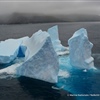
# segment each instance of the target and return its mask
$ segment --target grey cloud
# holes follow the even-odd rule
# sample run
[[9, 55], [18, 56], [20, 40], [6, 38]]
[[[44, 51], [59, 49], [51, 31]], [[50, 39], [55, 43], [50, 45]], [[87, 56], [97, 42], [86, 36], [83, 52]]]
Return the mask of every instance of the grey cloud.
[[[90, 15], [99, 16], [100, 14], [100, 2], [96, 0], [95, 2], [92, 0], [87, 0], [89, 1], [83, 0], [62, 0], [62, 3], [61, 0], [52, 0], [54, 1], [48, 0], [47, 1], [41, 0], [37, 0], [39, 1], [33, 0], [19, 0], [15, 1], [13, 0], [11, 3], [11, 0], [10, 1], [9, 3], [9, 0], [3, 0], [6, 2], [1, 2], [0, 0], [0, 15], [10, 15], [14, 13], [22, 13], [31, 14], [29, 13], [34, 14], [31, 16], [38, 14], [39, 16], [43, 15], [46, 16], [50, 16], [62, 19], [62, 16], [69, 15]], [[4, 16], [5, 18], [8, 16]], [[26, 1], [28, 2], [25, 2]]]
[[[75, 2], [77, 0], [74, 0], [74, 2], [4, 2], [0, 2], [0, 14], [4, 14], [8, 13], [19, 12], [34, 13], [38, 13], [49, 14], [47, 15], [52, 14], [64, 14], [79, 13], [93, 14], [97, 14], [99, 13], [100, 15], [100, 11], [99, 11], [100, 9], [99, 4], [100, 6], [100, 2]], [[84, 0], [79, 0], [82, 1]]]

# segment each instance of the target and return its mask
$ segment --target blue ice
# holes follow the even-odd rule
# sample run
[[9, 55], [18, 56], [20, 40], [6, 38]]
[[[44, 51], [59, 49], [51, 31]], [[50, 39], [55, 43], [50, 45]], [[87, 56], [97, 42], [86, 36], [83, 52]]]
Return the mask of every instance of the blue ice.
[[59, 39], [58, 26], [56, 26], [58, 25], [54, 26], [48, 29], [48, 32], [50, 35], [51, 40], [54, 48], [58, 56], [59, 55], [69, 54], [69, 52], [68, 47], [63, 46], [61, 43], [60, 39]]
[[37, 79], [48, 82], [52, 83], [56, 83], [58, 80], [58, 72], [59, 70], [58, 57], [54, 49], [51, 41], [50, 36], [47, 32], [40, 30], [38, 31], [31, 36], [31, 37], [24, 41], [23, 42], [21, 45], [21, 47], [24, 46], [22, 47], [27, 47], [25, 54], [24, 60], [23, 58], [21, 62], [21, 59], [19, 59], [20, 61], [17, 60], [16, 63], [8, 67], [1, 70], [0, 69], [1, 76], [5, 77], [5, 73], [7, 73], [9, 75], [13, 75], [24, 76], [32, 78]]
[[26, 47], [22, 46], [21, 47], [22, 42], [26, 40], [27, 39], [29, 38], [27, 37], [22, 37], [24, 38], [16, 39], [8, 39], [4, 41], [1, 41], [0, 44], [0, 64], [4, 64], [12, 62], [15, 58], [16, 60], [16, 57], [19, 57], [20, 55], [20, 57], [25, 55]]
[[70, 61], [71, 65], [82, 69], [89, 69], [93, 67], [94, 67], [94, 61], [93, 63], [94, 60], [92, 56], [91, 55], [91, 50], [93, 46], [93, 45], [89, 40], [88, 38], [86, 29], [82, 28], [80, 29], [73, 34], [73, 36], [68, 40], [70, 55], [69, 53], [70, 59]]

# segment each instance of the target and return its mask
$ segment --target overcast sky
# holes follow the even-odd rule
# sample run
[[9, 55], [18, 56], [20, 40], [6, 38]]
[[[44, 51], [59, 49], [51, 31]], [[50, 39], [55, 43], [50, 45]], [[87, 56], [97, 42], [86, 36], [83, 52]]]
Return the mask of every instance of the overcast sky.
[[38, 14], [51, 15], [55, 15], [59, 14], [62, 15], [66, 14], [64, 15], [71, 14], [87, 14], [100, 15], [100, 4], [99, 0], [0, 0], [0, 15], [7, 14], [11, 14], [15, 12], [21, 12], [19, 13], [23, 12], [36, 14], [36, 13]]

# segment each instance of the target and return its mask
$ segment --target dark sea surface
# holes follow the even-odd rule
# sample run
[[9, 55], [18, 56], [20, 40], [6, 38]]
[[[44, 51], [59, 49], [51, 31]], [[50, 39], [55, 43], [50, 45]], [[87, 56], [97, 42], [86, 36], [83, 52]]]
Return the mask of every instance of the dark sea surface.
[[[69, 63], [67, 63], [68, 59], [68, 57], [64, 56], [59, 58], [60, 61], [63, 62], [60, 66], [63, 69], [61, 70], [66, 70], [70, 75], [71, 76], [67, 78], [63, 78], [59, 77], [59, 80], [57, 84], [52, 84], [38, 80], [33, 79], [25, 77], [13, 78], [7, 77], [9, 78], [4, 79], [0, 79], [0, 100], [100, 100], [100, 91], [100, 75], [99, 71], [100, 67], [100, 22], [72, 22], [70, 23], [55, 23], [35, 24], [30, 24], [4, 25], [0, 25], [0, 41], [3, 40], [10, 38], [19, 38], [25, 36], [30, 36], [39, 29], [46, 30], [54, 25], [58, 25], [59, 29], [60, 39], [61, 40], [63, 45], [68, 46], [68, 44], [67, 42], [74, 32], [80, 28], [86, 28], [88, 32], [89, 40], [94, 44], [93, 51], [94, 63], [97, 70], [90, 70], [86, 72], [83, 72], [83, 70], [78, 70], [71, 67]], [[52, 86], [54, 86], [59, 88], [61, 89], [53, 89]], [[82, 95], [82, 94], [86, 96], [79, 96], [79, 94]], [[64, 67], [67, 66], [67, 68]]]

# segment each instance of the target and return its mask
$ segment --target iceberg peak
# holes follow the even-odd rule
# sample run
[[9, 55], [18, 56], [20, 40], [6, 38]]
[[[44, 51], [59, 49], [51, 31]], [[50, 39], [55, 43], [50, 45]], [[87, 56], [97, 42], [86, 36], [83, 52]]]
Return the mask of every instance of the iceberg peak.
[[50, 35], [51, 40], [54, 48], [57, 54], [58, 55], [69, 54], [69, 50], [68, 47], [66, 47], [62, 45], [60, 40], [59, 39], [58, 26], [56, 25], [48, 29], [48, 32]]
[[84, 68], [87, 69], [91, 69], [89, 68], [94, 67], [94, 63], [93, 60], [94, 60], [92, 56], [91, 55], [91, 50], [93, 46], [93, 45], [88, 39], [87, 33], [86, 29], [83, 28], [79, 30], [74, 33], [73, 36], [68, 40], [70, 55], [69, 54], [70, 58], [70, 61], [71, 65], [76, 67], [84, 69]]

